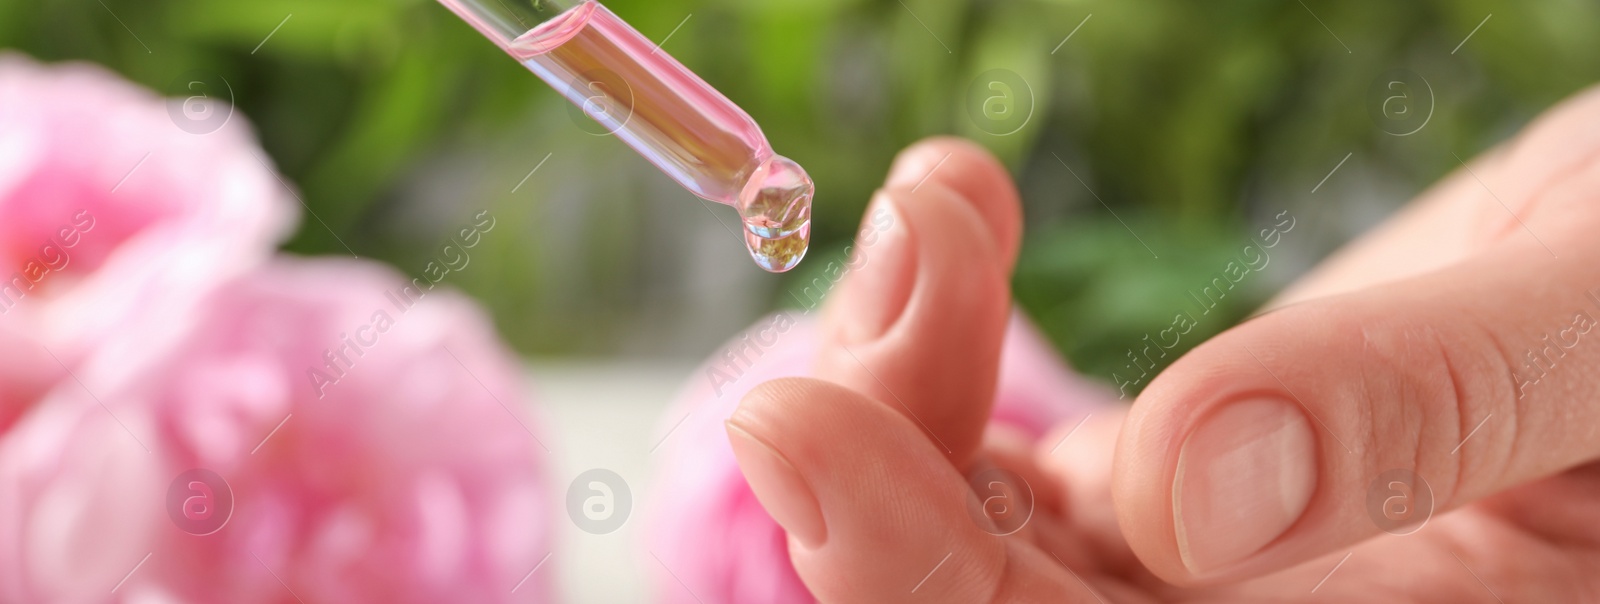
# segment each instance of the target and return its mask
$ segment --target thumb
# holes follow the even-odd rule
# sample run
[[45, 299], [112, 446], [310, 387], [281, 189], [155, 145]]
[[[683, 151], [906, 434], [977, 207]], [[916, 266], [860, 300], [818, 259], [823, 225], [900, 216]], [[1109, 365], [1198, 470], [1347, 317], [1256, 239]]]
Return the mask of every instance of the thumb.
[[[1120, 523], [1134, 551], [1160, 577], [1181, 584], [1209, 583], [1260, 575], [1345, 547], [1384, 531], [1405, 535], [1434, 514], [1597, 458], [1600, 446], [1594, 437], [1600, 411], [1591, 398], [1600, 365], [1600, 346], [1590, 342], [1600, 302], [1600, 280], [1600, 243], [1577, 227], [1562, 227], [1555, 219], [1528, 223], [1554, 251], [1528, 238], [1504, 243], [1469, 261], [1411, 279], [1290, 306], [1264, 315], [1205, 343], [1160, 375], [1134, 405], [1117, 448], [1113, 490]], [[1392, 495], [1407, 499], [1415, 513], [1384, 507]]]
[[738, 463], [761, 503], [788, 534], [792, 564], [813, 595], [823, 602], [866, 602], [917, 601], [958, 603], [1028, 601], [1094, 602], [1094, 595], [1045, 552], [1025, 546], [1023, 540], [995, 535], [1001, 532], [968, 512], [976, 497], [944, 455], [911, 419], [883, 404], [836, 385], [811, 379], [788, 379], [766, 383], [750, 392], [726, 425]]

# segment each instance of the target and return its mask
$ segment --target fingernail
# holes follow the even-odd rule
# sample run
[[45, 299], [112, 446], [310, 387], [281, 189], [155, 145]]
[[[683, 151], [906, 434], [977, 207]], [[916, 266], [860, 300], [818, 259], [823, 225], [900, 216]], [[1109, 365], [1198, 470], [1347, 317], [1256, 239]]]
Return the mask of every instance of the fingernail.
[[1314, 433], [1303, 412], [1293, 403], [1276, 399], [1254, 399], [1230, 404], [1208, 414], [1185, 440], [1180, 451], [1173, 491], [1176, 531], [1180, 555], [1191, 572], [1201, 575], [1220, 570], [1253, 554], [1277, 538], [1299, 518], [1309, 502], [1317, 477]]
[[841, 328], [846, 342], [871, 342], [882, 336], [904, 313], [916, 281], [917, 261], [909, 225], [898, 208], [896, 197], [879, 190], [870, 204], [854, 245], [848, 267], [849, 273], [842, 288], [833, 323]]
[[774, 520], [808, 549], [813, 549], [823, 544], [826, 538], [826, 528], [819, 503], [798, 470], [776, 449], [730, 419], [724, 423], [732, 448], [741, 469], [757, 498]]

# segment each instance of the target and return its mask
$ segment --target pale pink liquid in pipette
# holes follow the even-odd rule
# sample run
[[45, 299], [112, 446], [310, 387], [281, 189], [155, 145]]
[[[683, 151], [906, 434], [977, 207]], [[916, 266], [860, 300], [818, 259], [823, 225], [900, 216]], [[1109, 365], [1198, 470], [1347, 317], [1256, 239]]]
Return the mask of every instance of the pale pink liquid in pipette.
[[759, 127], [745, 112], [603, 6], [591, 0], [566, 11], [502, 46], [513, 56], [605, 127], [698, 197], [736, 207], [745, 226], [743, 234], [753, 259], [766, 270], [783, 273], [801, 261], [809, 243], [812, 181], [796, 163], [775, 154]]

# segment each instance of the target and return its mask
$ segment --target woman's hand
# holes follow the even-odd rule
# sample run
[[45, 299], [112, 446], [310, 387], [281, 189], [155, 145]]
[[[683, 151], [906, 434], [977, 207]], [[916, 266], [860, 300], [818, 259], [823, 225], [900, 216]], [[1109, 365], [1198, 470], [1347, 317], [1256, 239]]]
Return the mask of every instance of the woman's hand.
[[[740, 465], [763, 504], [788, 533], [793, 563], [811, 591], [824, 602], [1218, 602], [1341, 601], [1436, 602], [1593, 601], [1600, 596], [1600, 443], [1600, 213], [1600, 93], [1597, 88], [1552, 111], [1514, 141], [1465, 167], [1385, 224], [1337, 255], [1270, 305], [1271, 310], [1205, 343], [1161, 373], [1128, 411], [1105, 411], [1029, 447], [999, 433], [984, 434], [1010, 301], [1008, 282], [1021, 234], [1018, 197], [1003, 168], [975, 145], [949, 139], [923, 142], [902, 154], [873, 206], [895, 213], [894, 227], [858, 249], [856, 266], [828, 303], [819, 379], [767, 383], [748, 397], [727, 425]], [[1031, 487], [1036, 504], [1023, 530], [1005, 536], [970, 510], [969, 477], [994, 464], [1011, 470]]]

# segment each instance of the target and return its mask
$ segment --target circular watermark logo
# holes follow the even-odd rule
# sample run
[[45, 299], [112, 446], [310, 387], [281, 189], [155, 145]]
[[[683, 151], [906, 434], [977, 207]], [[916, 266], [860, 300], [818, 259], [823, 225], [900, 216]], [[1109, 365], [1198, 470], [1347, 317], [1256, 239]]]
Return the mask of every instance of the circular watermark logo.
[[599, 136], [610, 135], [626, 126], [633, 117], [635, 102], [634, 88], [623, 78], [614, 72], [604, 69], [595, 69], [584, 72], [573, 78], [566, 93], [569, 102], [568, 115], [583, 132]]
[[974, 125], [984, 132], [999, 136], [1007, 136], [1019, 131], [1029, 123], [1035, 108], [1034, 93], [1026, 80], [1016, 73], [1005, 69], [992, 69], [978, 75], [968, 87], [966, 98], [967, 112]]
[[1435, 106], [1435, 99], [1431, 84], [1421, 76], [1407, 69], [1397, 68], [1383, 73], [1370, 84], [1367, 96], [1367, 107], [1369, 115], [1377, 127], [1387, 133], [1396, 136], [1408, 136], [1422, 130], [1431, 119]]
[[569, 517], [578, 528], [589, 533], [599, 535], [614, 532], [624, 524], [630, 515], [632, 506], [631, 491], [626, 481], [615, 472], [605, 469], [591, 469], [580, 474], [572, 482], [567, 493], [566, 501]]
[[167, 104], [169, 116], [175, 125], [185, 132], [198, 135], [210, 134], [222, 128], [230, 120], [233, 113], [234, 94], [230, 84], [220, 75], [198, 71], [191, 71], [183, 74], [169, 85]]
[[170, 483], [166, 498], [166, 506], [169, 517], [179, 529], [196, 536], [205, 536], [219, 531], [230, 520], [234, 507], [234, 497], [229, 485], [221, 476], [210, 470], [198, 468], [183, 472]]
[[1410, 470], [1395, 469], [1383, 472], [1370, 483], [1366, 499], [1366, 505], [1369, 516], [1380, 529], [1393, 535], [1407, 535], [1421, 529], [1431, 517], [1434, 509], [1434, 499], [1431, 488], [1423, 478]]
[[1018, 474], [1001, 468], [989, 468], [973, 474], [968, 479], [973, 495], [968, 498], [968, 511], [973, 521], [984, 530], [998, 536], [1009, 535], [1021, 530], [1031, 518], [1035, 505], [1035, 498], [1030, 484]]

